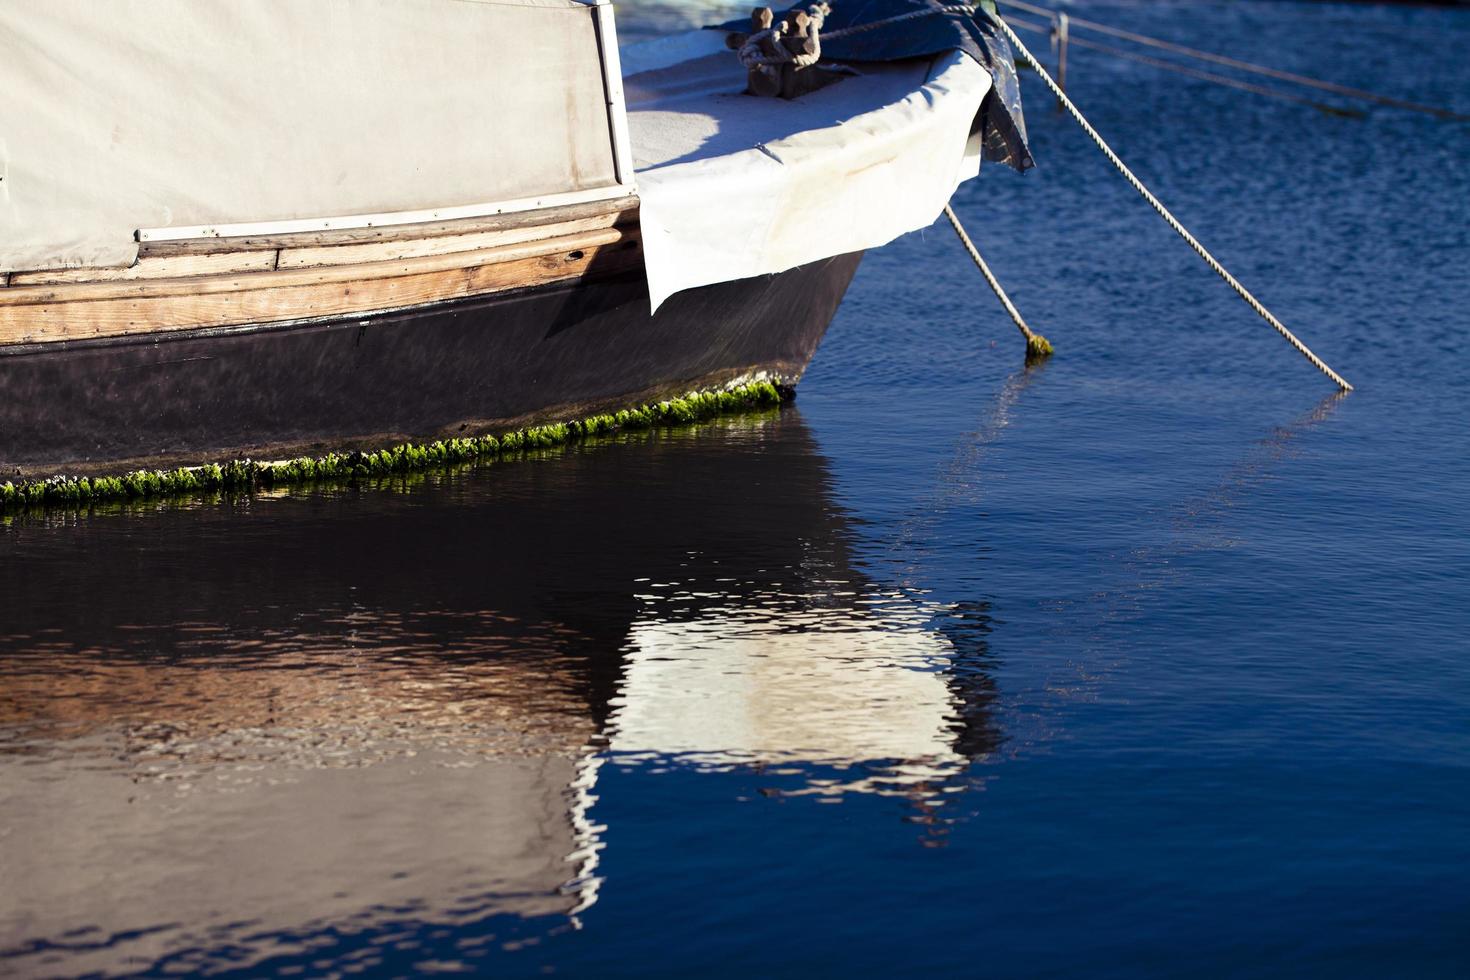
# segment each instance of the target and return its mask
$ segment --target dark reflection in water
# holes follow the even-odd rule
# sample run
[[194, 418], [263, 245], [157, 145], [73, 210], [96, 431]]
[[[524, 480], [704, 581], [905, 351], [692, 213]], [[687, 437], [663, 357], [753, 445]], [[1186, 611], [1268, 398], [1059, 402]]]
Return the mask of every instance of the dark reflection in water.
[[4, 530], [7, 557], [0, 574], [6, 605], [0, 636], [0, 783], [6, 791], [0, 946], [11, 967], [30, 973], [233, 967], [252, 971], [282, 958], [314, 969], [379, 966], [448, 929], [460, 961], [574, 925], [598, 897], [602, 833], [593, 804], [601, 761], [766, 768], [789, 796], [895, 795], [938, 842], [942, 798], [1002, 737], [989, 715], [985, 604], [947, 610], [869, 581], [851, 565], [848, 517], [832, 503], [827, 468], [798, 414], [792, 412], [433, 477], [397, 492], [342, 490], [78, 516], [23, 517]]

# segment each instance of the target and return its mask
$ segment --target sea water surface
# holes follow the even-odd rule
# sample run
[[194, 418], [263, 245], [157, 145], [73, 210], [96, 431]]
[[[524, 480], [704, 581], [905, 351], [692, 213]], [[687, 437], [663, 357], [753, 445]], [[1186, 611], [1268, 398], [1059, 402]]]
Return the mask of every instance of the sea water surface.
[[[868, 256], [792, 408], [687, 431], [647, 435], [394, 484], [21, 516], [0, 523], [0, 974], [322, 976], [466, 972], [500, 975], [1466, 976], [1470, 957], [1470, 126], [1382, 108], [1348, 119], [1073, 49], [1068, 87], [1099, 130], [1223, 261], [1359, 389], [1341, 398], [1177, 241], [1027, 75], [1028, 121], [1039, 168], [1023, 177], [991, 166], [955, 202], [1012, 297], [1059, 353], [1027, 371], [1019, 338], [943, 223]], [[1078, 15], [1358, 87], [1470, 111], [1470, 10], [1312, 4], [1086, 3]], [[623, 8], [627, 34], [669, 29], [668, 7]]]

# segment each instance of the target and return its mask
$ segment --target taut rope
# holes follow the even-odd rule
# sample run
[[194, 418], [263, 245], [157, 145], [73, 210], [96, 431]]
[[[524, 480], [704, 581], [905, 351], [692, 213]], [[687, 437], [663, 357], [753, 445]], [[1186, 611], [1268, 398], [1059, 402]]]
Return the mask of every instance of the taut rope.
[[1047, 356], [1053, 353], [1052, 345], [1043, 337], [1030, 329], [964, 229], [951, 206], [946, 202], [944, 213], [967, 251], [1027, 342], [1027, 361]]
[[830, 40], [846, 37], [870, 31], [896, 23], [955, 11], [942, 9], [926, 9], [914, 11], [868, 23], [853, 26], [830, 32], [824, 35], [825, 39]]
[[1138, 179], [1090, 124], [1001, 16], [996, 14], [993, 19], [1019, 54], [1026, 59], [1063, 106], [1128, 182], [1190, 247], [1261, 317], [1317, 368], [1345, 391], [1353, 390], [1352, 385], [1317, 356], [1244, 287], [1172, 214], [1156, 196]]
[[[1125, 30], [1083, 18], [1069, 15], [1070, 24], [1125, 40], [1201, 60], [1357, 99], [1434, 116], [1441, 119], [1462, 121], [1470, 120], [1470, 116], [1453, 110], [1392, 97], [1225, 56]], [[998, 0], [1006, 5], [1031, 13], [1046, 16], [1055, 16], [1057, 10], [1039, 6], [1020, 0]]]

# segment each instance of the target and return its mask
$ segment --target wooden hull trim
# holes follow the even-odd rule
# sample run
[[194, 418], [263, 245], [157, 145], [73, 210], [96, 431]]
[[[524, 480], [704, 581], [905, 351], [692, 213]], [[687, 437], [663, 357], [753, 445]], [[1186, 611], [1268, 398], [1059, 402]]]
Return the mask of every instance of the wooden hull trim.
[[[162, 342], [274, 332], [325, 325], [339, 325], [345, 322], [370, 325], [380, 316], [419, 316], [461, 302], [454, 297], [396, 310], [376, 311], [354, 316], [330, 315], [308, 316], [294, 319], [169, 330], [156, 335], [152, 332], [102, 336], [90, 336], [71, 339], [0, 345], [0, 359], [66, 350], [97, 349], [116, 349], [137, 345], [156, 345]], [[543, 290], [548, 286], [532, 284], [496, 292], [492, 298], [508, 300]], [[551, 282], [550, 287], [588, 285], [580, 281], [573, 283]]]
[[67, 268], [9, 273], [10, 286], [153, 280], [356, 264], [472, 251], [635, 225], [625, 212], [613, 212], [504, 229], [476, 230], [452, 230], [432, 235], [335, 244], [313, 244], [314, 236], [274, 244], [269, 248], [242, 248], [207, 252], [164, 249], [141, 251], [139, 259], [131, 266], [116, 268]]
[[384, 226], [291, 234], [259, 235], [220, 239], [207, 239], [141, 244], [139, 251], [142, 256], [187, 255], [216, 252], [328, 246], [425, 239], [481, 232], [514, 232], [603, 215], [617, 215], [616, 225], [636, 223], [639, 206], [638, 200], [620, 199], [564, 206], [541, 210], [402, 226]]
[[[415, 246], [423, 254], [373, 261], [349, 261], [365, 257], [364, 249], [403, 249], [402, 243], [338, 247], [352, 250], [344, 264], [277, 268], [278, 256], [312, 249], [280, 250], [272, 268], [227, 274], [43, 284], [13, 284], [0, 291], [0, 345], [41, 343], [99, 337], [157, 334], [176, 330], [390, 312], [427, 304], [565, 281], [596, 278], [641, 269], [642, 257], [637, 228], [615, 225], [528, 241], [443, 252], [436, 249], [484, 243], [484, 236], [461, 236], [457, 243], [421, 239]], [[330, 257], [299, 258], [293, 253], [287, 261], [325, 261]]]
[[279, 235], [412, 225], [544, 210], [561, 206], [606, 201], [629, 202], [635, 195], [632, 185], [620, 183], [609, 186], [492, 203], [484, 203], [425, 210], [273, 221], [139, 229], [134, 235], [140, 243], [181, 241]]
[[513, 244], [617, 226], [637, 226], [638, 199], [625, 197], [523, 212], [396, 226], [377, 226], [337, 230], [141, 243], [133, 265], [113, 267], [70, 267], [0, 271], [0, 291], [9, 286], [38, 285], [184, 277], [385, 260]]

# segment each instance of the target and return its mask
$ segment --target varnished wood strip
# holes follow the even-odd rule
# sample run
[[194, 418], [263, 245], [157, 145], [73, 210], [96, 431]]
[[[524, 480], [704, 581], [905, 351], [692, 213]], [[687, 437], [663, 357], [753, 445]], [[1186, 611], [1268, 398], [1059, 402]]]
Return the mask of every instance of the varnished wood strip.
[[233, 238], [205, 238], [185, 241], [145, 242], [140, 245], [140, 255], [176, 255], [218, 252], [358, 244], [508, 230], [614, 214], [620, 216], [619, 225], [635, 222], [638, 208], [636, 199], [619, 198], [612, 200], [562, 206], [508, 214], [427, 223]]
[[14, 286], [91, 282], [121, 282], [145, 279], [180, 278], [184, 277], [273, 270], [277, 253], [269, 250], [211, 254], [141, 257], [133, 266], [113, 269], [95, 268], [72, 268], [13, 273], [11, 279]]
[[527, 256], [479, 265], [400, 271], [372, 278], [326, 280], [297, 277], [267, 288], [180, 294], [145, 292], [87, 300], [0, 306], [0, 344], [33, 343], [159, 333], [194, 328], [264, 323], [399, 310], [424, 304], [585, 277], [611, 274], [636, 268], [643, 260], [634, 235], [570, 251]]
[[612, 212], [591, 217], [548, 224], [531, 225], [508, 229], [350, 245], [286, 248], [279, 250], [277, 267], [283, 269], [397, 260], [414, 257], [477, 250], [609, 229], [617, 225], [621, 214]]
[[500, 230], [359, 244], [174, 255], [144, 253], [133, 266], [115, 269], [95, 268], [72, 268], [13, 273], [12, 285], [48, 285], [66, 283], [134, 281], [144, 279], [160, 279], [334, 265], [346, 265], [491, 248], [615, 227], [621, 219], [621, 212], [610, 212], [588, 218]]
[[419, 273], [443, 271], [591, 248], [621, 240], [632, 233], [628, 229], [612, 228], [603, 230], [484, 249], [379, 262], [215, 276], [119, 282], [99, 282], [12, 287], [0, 294], [0, 309], [12, 306], [88, 302], [122, 298], [141, 298], [165, 296], [198, 296], [340, 282], [354, 282]]

